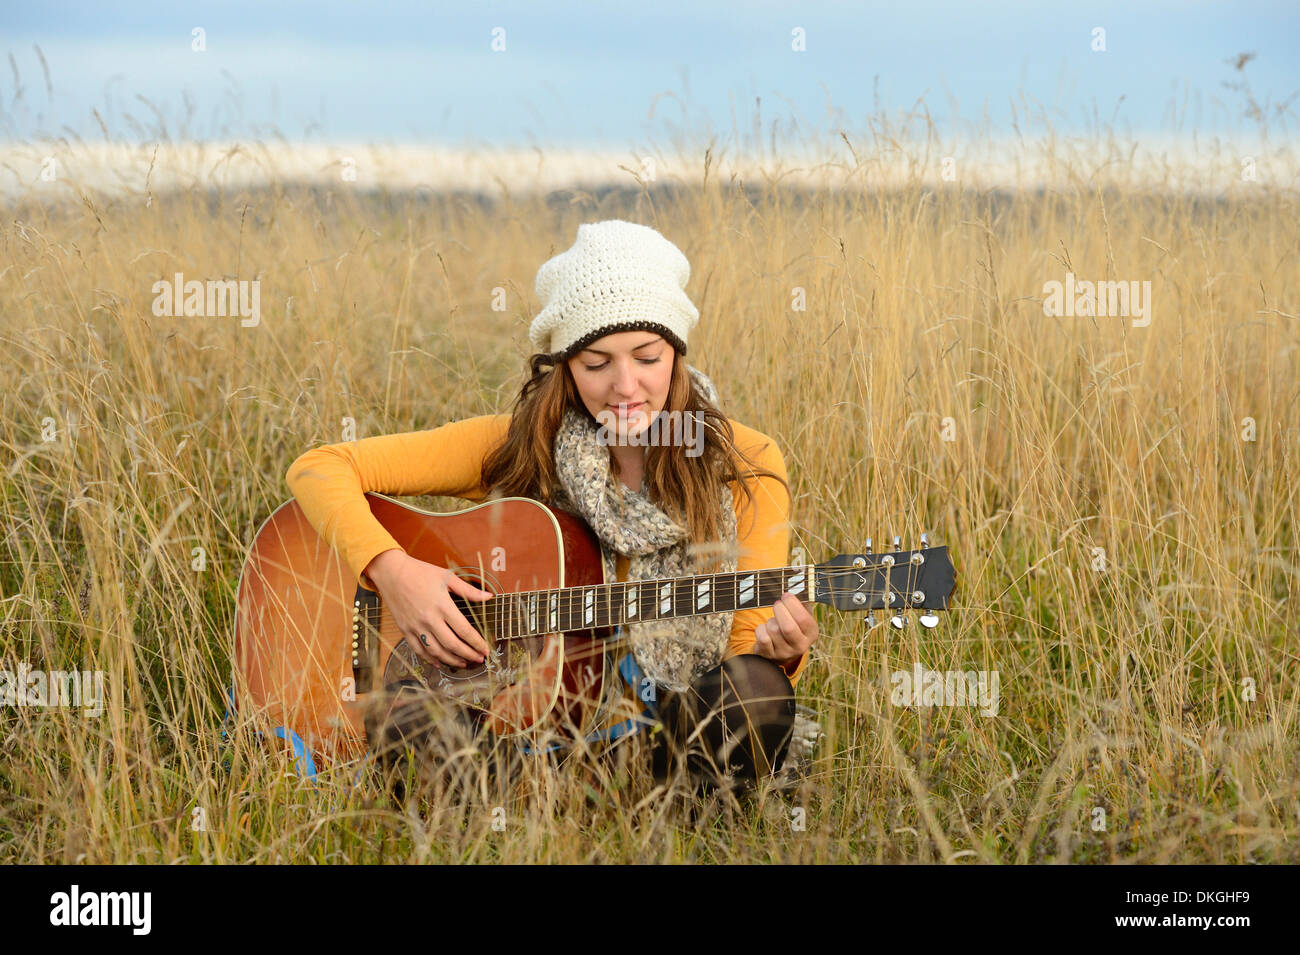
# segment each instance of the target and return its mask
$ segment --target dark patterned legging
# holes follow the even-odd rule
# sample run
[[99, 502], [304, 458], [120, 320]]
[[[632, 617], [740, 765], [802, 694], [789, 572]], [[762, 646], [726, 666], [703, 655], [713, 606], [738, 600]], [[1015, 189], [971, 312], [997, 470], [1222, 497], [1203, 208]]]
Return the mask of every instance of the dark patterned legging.
[[[726, 660], [697, 678], [685, 693], [660, 688], [657, 694], [660, 731], [651, 734], [651, 767], [656, 782], [665, 783], [686, 769], [698, 789], [710, 789], [725, 780], [744, 789], [780, 768], [789, 744], [795, 712], [793, 688], [783, 669], [774, 662], [756, 655], [739, 655]], [[455, 746], [491, 735], [466, 709], [441, 700], [411, 680], [387, 686], [386, 704], [366, 717], [367, 737], [382, 769], [389, 771], [399, 767], [407, 748], [436, 760], [439, 756], [426, 748], [436, 728], [441, 727], [460, 739], [444, 741]]]
[[652, 768], [656, 781], [662, 783], [680, 770], [683, 760], [695, 782], [710, 787], [725, 778], [747, 786], [779, 769], [788, 746], [795, 713], [793, 689], [787, 675], [776, 663], [753, 654], [731, 657], [699, 677], [684, 694], [665, 690], [659, 701], [659, 717], [664, 729], [652, 737]]

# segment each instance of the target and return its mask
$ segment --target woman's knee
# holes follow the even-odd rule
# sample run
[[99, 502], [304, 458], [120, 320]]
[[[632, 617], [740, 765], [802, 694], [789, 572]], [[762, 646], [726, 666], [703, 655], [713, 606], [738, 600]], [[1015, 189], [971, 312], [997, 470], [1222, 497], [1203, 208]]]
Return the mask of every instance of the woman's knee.
[[376, 767], [390, 792], [400, 802], [405, 800], [409, 784], [444, 786], [467, 791], [478, 762], [462, 759], [468, 748], [486, 757], [486, 731], [465, 709], [410, 681], [389, 685], [372, 700], [365, 717], [366, 736]]
[[695, 684], [705, 737], [718, 765], [740, 777], [750, 779], [775, 771], [784, 757], [794, 722], [795, 708], [793, 690], [788, 677], [779, 665], [755, 654], [729, 658]]
[[722, 701], [728, 707], [739, 705], [749, 711], [760, 712], [765, 720], [792, 723], [795, 711], [793, 687], [785, 671], [772, 660], [751, 653], [728, 658], [720, 665], [717, 690]]
[[437, 735], [475, 736], [475, 727], [461, 708], [450, 703], [411, 680], [390, 685], [372, 702], [364, 721], [368, 742], [381, 758], [404, 748], [419, 749], [428, 745], [436, 731], [442, 730]]
[[733, 675], [755, 683], [763, 683], [781, 686], [788, 692], [792, 693], [792, 686], [788, 676], [780, 665], [771, 659], [755, 654], [741, 654], [725, 659], [720, 666]]

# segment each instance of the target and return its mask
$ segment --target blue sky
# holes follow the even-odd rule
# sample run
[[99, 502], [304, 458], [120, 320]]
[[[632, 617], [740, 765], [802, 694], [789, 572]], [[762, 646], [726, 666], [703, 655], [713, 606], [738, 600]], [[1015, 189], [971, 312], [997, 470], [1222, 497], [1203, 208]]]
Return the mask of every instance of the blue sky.
[[[986, 114], [993, 134], [1013, 135], [1011, 100], [1030, 99], [1039, 132], [1043, 110], [1060, 132], [1087, 133], [1095, 115], [1122, 134], [1240, 134], [1255, 128], [1241, 117], [1244, 96], [1224, 88], [1224, 80], [1246, 79], [1260, 103], [1286, 104], [1287, 118], [1269, 118], [1276, 135], [1295, 136], [1300, 102], [1300, 2], [1043, 4], [1012, 0], [982, 9], [971, 3], [693, 2], [493, 2], [453, 4], [348, 0], [178, 2], [0, 1], [0, 50], [13, 59], [22, 81], [20, 98], [9, 65], [0, 63], [0, 140], [68, 135], [103, 138], [91, 111], [98, 110], [116, 139], [155, 139], [159, 121], [139, 95], [159, 109], [173, 138], [285, 137], [291, 141], [353, 141], [509, 145], [601, 145], [618, 148], [714, 135], [752, 149], [756, 119], [765, 143], [799, 140], [803, 133], [866, 128], [867, 117], [883, 107], [894, 118], [922, 99], [940, 128], [974, 132]], [[1240, 73], [1224, 61], [1247, 50], [1257, 55]], [[1106, 52], [1091, 51], [1092, 29], [1105, 28]], [[807, 52], [791, 51], [791, 30], [805, 30]], [[505, 28], [505, 52], [491, 50], [493, 28]], [[206, 51], [191, 50], [194, 27], [205, 30]], [[47, 91], [36, 45], [47, 59], [53, 92]]]

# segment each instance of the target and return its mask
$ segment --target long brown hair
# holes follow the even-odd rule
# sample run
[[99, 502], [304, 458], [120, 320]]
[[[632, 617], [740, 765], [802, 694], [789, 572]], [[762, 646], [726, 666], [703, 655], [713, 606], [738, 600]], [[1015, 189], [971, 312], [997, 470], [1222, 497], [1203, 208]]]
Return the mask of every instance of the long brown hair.
[[[775, 477], [790, 495], [788, 483], [772, 471], [760, 467], [735, 445], [734, 430], [729, 420], [700, 394], [688, 372], [684, 358], [674, 349], [674, 363], [664, 411], [680, 411], [684, 421], [693, 413], [702, 424], [703, 446], [699, 456], [687, 457], [684, 441], [650, 446], [646, 448], [645, 479], [650, 500], [688, 531], [696, 555], [705, 556], [717, 547], [722, 535], [717, 508], [722, 486], [735, 482], [744, 496], [742, 511], [753, 504], [753, 492], [740, 466], [755, 477]], [[530, 375], [516, 398], [505, 441], [484, 459], [480, 480], [491, 496], [524, 496], [550, 503], [559, 484], [553, 453], [554, 440], [567, 407], [592, 418], [580, 397], [567, 361], [536, 353], [529, 358]], [[615, 464], [612, 446], [609, 450], [611, 474]]]

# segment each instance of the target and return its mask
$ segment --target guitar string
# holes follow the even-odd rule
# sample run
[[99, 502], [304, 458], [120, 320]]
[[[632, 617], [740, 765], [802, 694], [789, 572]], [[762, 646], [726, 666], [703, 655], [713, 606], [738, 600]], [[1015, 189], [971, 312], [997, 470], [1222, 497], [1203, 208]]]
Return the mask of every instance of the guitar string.
[[[734, 612], [740, 580], [751, 571], [725, 572], [730, 578], [715, 588], [717, 575], [704, 574], [644, 581], [625, 581], [545, 590], [513, 592], [496, 595], [493, 599], [511, 598], [489, 608], [482, 603], [467, 604], [480, 632], [485, 621], [498, 639], [521, 639], [556, 632], [570, 632], [615, 626], [612, 620], [614, 607], [627, 607], [627, 589], [648, 584], [652, 608], [662, 603], [658, 593], [671, 583], [672, 613], [667, 616], [640, 617], [649, 622], [720, 612]], [[526, 626], [531, 613], [527, 598], [537, 596], [536, 613], [538, 618], [545, 619], [554, 611], [557, 620], [571, 624], [576, 611], [580, 615], [586, 603], [586, 592], [606, 587], [605, 596], [592, 600], [592, 616], [599, 617], [603, 608], [609, 611], [610, 623], [585, 626], [565, 626], [534, 631]], [[714, 577], [709, 594], [718, 594], [713, 603], [722, 602], [722, 597], [731, 596], [732, 611], [707, 610], [683, 613], [694, 605], [696, 594], [695, 588], [678, 588], [677, 582]], [[868, 568], [825, 568], [817, 571], [817, 578], [831, 578], [831, 598], [854, 592], [857, 588], [836, 591], [833, 586], [835, 579], [890, 569], [881, 564]], [[760, 591], [776, 582], [775, 574], [813, 567], [818, 565], [791, 565], [786, 567], [758, 569], [752, 572], [760, 577], [755, 583], [756, 600]], [[645, 602], [641, 593], [636, 594], [638, 613]], [[905, 605], [897, 609], [939, 609]], [[614, 588], [623, 588], [621, 599]], [[551, 607], [551, 597], [556, 598], [556, 607]], [[900, 566], [913, 567], [910, 561]], [[890, 608], [864, 608], [860, 610]]]
[[[605, 589], [605, 595], [593, 601], [592, 615], [612, 616], [601, 611], [630, 605], [626, 598], [630, 589], [647, 586], [649, 601], [640, 592], [636, 596], [638, 611], [648, 603], [652, 608], [663, 601], [659, 595], [671, 582], [672, 613], [667, 616], [641, 617], [650, 620], [709, 614], [717, 610], [699, 610], [693, 613], [687, 613], [698, 594], [695, 588], [676, 586], [681, 582], [710, 578], [721, 586], [709, 588], [718, 595], [714, 603], [722, 603], [724, 597], [733, 597], [731, 610], [739, 609], [734, 605], [741, 579], [750, 574], [758, 575], [760, 579], [755, 589], [761, 591], [777, 583], [776, 573], [787, 576], [789, 572], [816, 565], [792, 565], [785, 567], [759, 569], [754, 571], [725, 572], [717, 575], [704, 574], [639, 581], [624, 581], [541, 590], [503, 593], [499, 597], [510, 598], [489, 609], [493, 616], [491, 622], [499, 629], [512, 631], [515, 618], [521, 620], [531, 615], [527, 597], [556, 597], [555, 615], [572, 618], [586, 603], [587, 591]], [[835, 567], [821, 570], [817, 576], [834, 578], [860, 575], [867, 570], [884, 570], [888, 569], [882, 565], [868, 569]], [[549, 599], [538, 600], [536, 609], [541, 616], [550, 615]], [[831, 592], [833, 596], [854, 592], [849, 589]], [[521, 635], [536, 635], [530, 629]], [[551, 632], [545, 628], [535, 633]], [[588, 629], [583, 626], [570, 629]], [[719, 581], [718, 577], [730, 578]]]

